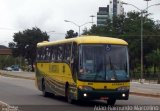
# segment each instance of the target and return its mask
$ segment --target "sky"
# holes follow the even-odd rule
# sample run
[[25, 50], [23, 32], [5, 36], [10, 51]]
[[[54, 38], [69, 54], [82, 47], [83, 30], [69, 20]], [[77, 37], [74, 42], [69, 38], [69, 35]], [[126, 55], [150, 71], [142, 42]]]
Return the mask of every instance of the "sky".
[[[0, 45], [4, 45], [8, 46], [8, 43], [13, 41], [13, 37], [14, 33], [25, 30], [26, 29], [30, 29], [33, 27], [37, 27], [41, 29], [42, 31], [46, 31], [50, 37], [50, 41], [64, 39], [65, 35], [68, 30], [72, 29], [78, 32], [78, 27], [71, 23], [65, 22], [63, 21], [66, 20], [72, 21], [78, 25], [81, 25], [88, 22], [91, 22], [91, 15], [95, 15], [96, 16], [99, 7], [105, 7], [109, 4], [109, 0], [0, 0]], [[121, 1], [126, 2], [134, 5], [141, 9], [145, 9], [147, 7], [147, 3], [143, 0], [123, 0]], [[153, 14], [150, 17], [155, 20], [160, 20], [160, 6], [149, 7], [149, 13]], [[125, 13], [126, 12], [136, 10], [134, 7], [130, 6], [126, 5], [128, 6], [124, 6]], [[160, 0], [150, 0], [149, 5], [155, 4], [156, 3], [160, 3]], [[81, 33], [84, 28], [90, 28], [92, 24], [85, 24], [87, 25], [81, 27]], [[94, 21], [96, 24], [96, 17], [94, 17]]]

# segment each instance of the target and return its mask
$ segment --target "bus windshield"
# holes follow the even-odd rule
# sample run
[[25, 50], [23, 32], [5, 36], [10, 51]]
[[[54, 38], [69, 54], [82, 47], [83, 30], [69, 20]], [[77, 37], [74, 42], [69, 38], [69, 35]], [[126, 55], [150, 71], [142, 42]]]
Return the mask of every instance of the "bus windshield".
[[109, 44], [105, 45], [80, 45], [79, 69], [78, 79], [83, 81], [124, 81], [129, 80], [129, 72], [128, 55], [127, 46], [121, 45], [112, 45]]

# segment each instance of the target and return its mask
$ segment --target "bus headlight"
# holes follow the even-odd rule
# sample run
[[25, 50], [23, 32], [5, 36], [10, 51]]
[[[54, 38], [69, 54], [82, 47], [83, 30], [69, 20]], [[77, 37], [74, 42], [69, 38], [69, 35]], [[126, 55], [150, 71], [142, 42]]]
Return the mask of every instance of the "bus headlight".
[[129, 90], [130, 87], [128, 86], [123, 86], [116, 89], [119, 91], [125, 91]]
[[92, 91], [94, 89], [92, 87], [88, 86], [79, 86], [80, 91], [81, 90], [88, 91]]

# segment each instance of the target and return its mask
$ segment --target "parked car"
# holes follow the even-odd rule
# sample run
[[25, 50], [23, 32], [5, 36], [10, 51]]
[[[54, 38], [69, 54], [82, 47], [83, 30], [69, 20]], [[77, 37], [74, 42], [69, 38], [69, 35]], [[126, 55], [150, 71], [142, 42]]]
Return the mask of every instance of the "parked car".
[[4, 70], [8, 71], [12, 71], [12, 68], [10, 67], [5, 67]]
[[20, 71], [19, 65], [11, 65], [13, 66], [5, 67], [4, 70], [9, 71]]
[[18, 65], [12, 65], [11, 67], [13, 71], [19, 71], [19, 69], [20, 69]]

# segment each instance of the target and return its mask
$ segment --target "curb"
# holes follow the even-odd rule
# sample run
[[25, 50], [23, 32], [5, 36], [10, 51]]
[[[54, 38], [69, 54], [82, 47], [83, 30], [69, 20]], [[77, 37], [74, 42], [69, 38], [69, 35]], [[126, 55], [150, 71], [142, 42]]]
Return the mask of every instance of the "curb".
[[160, 95], [158, 94], [150, 94], [138, 92], [130, 92], [131, 95], [143, 96], [148, 97], [160, 98]]
[[27, 77], [14, 75], [2, 73], [0, 73], [1, 76], [9, 77], [16, 78], [24, 79], [35, 80], [35, 78], [33, 77]]

